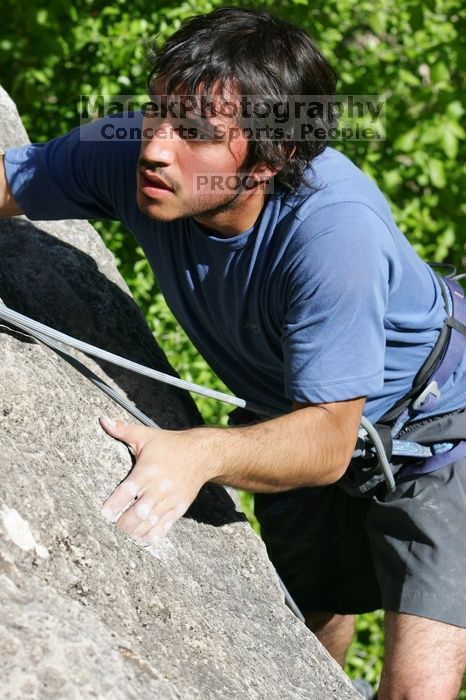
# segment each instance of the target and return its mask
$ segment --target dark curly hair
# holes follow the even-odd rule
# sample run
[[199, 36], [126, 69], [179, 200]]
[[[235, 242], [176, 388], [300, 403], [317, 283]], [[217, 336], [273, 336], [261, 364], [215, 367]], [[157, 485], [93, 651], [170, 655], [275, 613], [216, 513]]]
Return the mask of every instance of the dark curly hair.
[[[147, 87], [150, 96], [156, 78], [164, 77], [166, 94], [176, 94], [181, 89], [187, 94], [210, 94], [214, 85], [217, 93], [233, 85], [236, 95], [262, 96], [271, 101], [287, 101], [292, 96], [306, 95], [327, 96], [330, 102], [335, 93], [336, 74], [315, 44], [303, 30], [265, 11], [230, 7], [226, 7], [188, 19], [167, 41], [159, 50], [153, 44], [146, 55], [149, 72]], [[276, 182], [288, 189], [296, 189], [301, 183], [310, 184], [303, 176], [305, 168], [326, 147], [327, 139], [297, 138], [295, 126], [290, 139], [279, 141], [265, 137], [250, 141], [244, 168], [248, 168], [261, 161], [271, 168], [280, 167], [280, 171], [275, 177]], [[335, 115], [327, 110], [317, 125], [324, 127], [325, 133], [336, 123]]]

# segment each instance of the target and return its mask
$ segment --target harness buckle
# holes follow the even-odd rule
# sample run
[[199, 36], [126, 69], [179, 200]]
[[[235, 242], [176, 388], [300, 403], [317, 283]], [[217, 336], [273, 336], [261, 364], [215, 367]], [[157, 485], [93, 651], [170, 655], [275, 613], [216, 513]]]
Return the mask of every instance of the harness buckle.
[[422, 406], [431, 395], [437, 399], [441, 396], [441, 392], [438, 386], [437, 381], [433, 380], [435, 381], [430, 382], [413, 403], [412, 408], [417, 411], [421, 409]]

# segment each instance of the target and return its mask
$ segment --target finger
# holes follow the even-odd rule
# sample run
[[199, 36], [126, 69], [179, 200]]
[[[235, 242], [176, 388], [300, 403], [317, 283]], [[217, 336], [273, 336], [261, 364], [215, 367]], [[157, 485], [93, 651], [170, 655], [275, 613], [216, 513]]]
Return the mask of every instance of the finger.
[[118, 485], [110, 497], [105, 502], [102, 509], [102, 515], [112, 522], [116, 522], [122, 513], [136, 498], [141, 496], [152, 480], [156, 478], [160, 472], [160, 468], [154, 463], [143, 464], [142, 462], [137, 462], [128, 477]]
[[129, 424], [123, 421], [117, 421], [106, 416], [101, 416], [99, 419], [100, 424], [105, 431], [112, 437], [126, 443], [132, 447], [135, 451], [139, 451], [143, 447], [147, 440], [151, 429], [144, 426], [133, 424]]
[[158, 515], [157, 510], [162, 511], [158, 503], [157, 507], [151, 512], [152, 517], [158, 518], [158, 521], [144, 533], [139, 536], [138, 541], [143, 546], [147, 546], [156, 543], [162, 539], [173, 525], [188, 509], [190, 504], [186, 502], [179, 502], [174, 508], [168, 509]]
[[140, 523], [140, 527], [131, 534], [136, 539], [143, 537], [146, 533], [160, 522], [167, 512], [174, 510], [174, 506], [172, 502], [160, 495], [156, 503], [147, 516], [144, 521]]
[[156, 525], [147, 530], [145, 534], [137, 540], [140, 545], [144, 547], [147, 547], [158, 544], [168, 532], [171, 528], [176, 520], [176, 514], [174, 510], [170, 510], [162, 517]]
[[139, 524], [136, 528], [130, 535], [136, 540], [143, 538], [146, 533], [153, 527], [158, 524], [160, 520], [160, 516], [156, 512], [154, 508], [147, 516], [145, 519], [141, 520]]
[[136, 539], [143, 538], [146, 533], [160, 522], [167, 512], [173, 512], [175, 521], [186, 512], [189, 507], [189, 502], [181, 502], [177, 505], [174, 505], [172, 501], [160, 495], [155, 505], [147, 516], [140, 524], [137, 529], [133, 531], [132, 536]]
[[126, 510], [137, 497], [140, 492], [142, 485], [133, 476], [133, 471], [130, 476], [125, 479], [114, 491], [110, 497], [104, 502], [102, 509], [102, 515], [107, 519], [115, 523], [123, 511]]
[[[158, 522], [150, 515], [154, 505], [154, 501], [152, 497], [148, 495], [144, 495], [132, 504], [123, 514], [117, 522], [117, 526], [124, 530], [134, 538], [137, 529], [142, 527], [143, 530], [147, 530]], [[150, 522], [148, 519], [150, 516]]]

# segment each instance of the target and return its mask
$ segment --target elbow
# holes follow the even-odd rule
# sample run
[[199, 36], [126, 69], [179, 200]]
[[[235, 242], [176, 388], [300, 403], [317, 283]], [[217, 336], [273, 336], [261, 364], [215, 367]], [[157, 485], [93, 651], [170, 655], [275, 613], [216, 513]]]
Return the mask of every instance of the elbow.
[[331, 483], [333, 484], [337, 482], [344, 476], [347, 471], [350, 464], [351, 458], [351, 456], [348, 460], [343, 463], [340, 463], [336, 469], [334, 470]]
[[335, 470], [335, 478], [333, 483], [340, 480], [344, 476], [348, 469], [353, 458], [355, 448], [356, 444], [356, 438], [354, 441], [348, 442], [343, 448], [340, 453], [340, 459]]
[[336, 482], [343, 477], [347, 471], [353, 458], [354, 452], [356, 445], [356, 438], [354, 442], [348, 443], [342, 451], [342, 458], [338, 466], [337, 475]]
[[336, 483], [345, 475], [351, 462], [357, 442], [359, 428], [365, 397], [338, 402], [331, 404], [311, 405], [304, 407], [302, 415], [308, 417], [309, 422], [306, 428], [306, 433], [310, 438], [309, 450], [312, 455], [316, 470], [314, 474], [315, 481], [313, 485], [330, 485]]
[[348, 468], [349, 464], [348, 463], [343, 467], [339, 466], [326, 472], [323, 476], [321, 480], [319, 485], [328, 486], [336, 483], [343, 477], [346, 472]]
[[331, 464], [327, 470], [326, 470], [321, 483], [323, 485], [331, 485], [339, 481], [345, 474], [350, 464], [353, 455], [354, 447], [343, 449], [338, 450], [338, 454], [334, 454], [331, 460]]
[[357, 443], [360, 418], [360, 410], [357, 413], [350, 416], [351, 420], [347, 419], [342, 423], [341, 421], [333, 424], [333, 430], [329, 432], [328, 436], [330, 444], [328, 454], [329, 459], [328, 482], [329, 485], [338, 482], [346, 473], [351, 463]]

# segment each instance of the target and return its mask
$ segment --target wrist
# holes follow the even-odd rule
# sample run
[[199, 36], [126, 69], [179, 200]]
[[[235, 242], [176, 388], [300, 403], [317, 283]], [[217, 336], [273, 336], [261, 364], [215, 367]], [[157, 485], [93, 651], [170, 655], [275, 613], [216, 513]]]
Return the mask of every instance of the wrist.
[[186, 447], [188, 455], [191, 454], [195, 463], [203, 475], [205, 482], [217, 480], [221, 476], [223, 461], [221, 457], [222, 437], [225, 437], [225, 430], [221, 428], [209, 427], [199, 427], [187, 431], [190, 435], [190, 440]]

